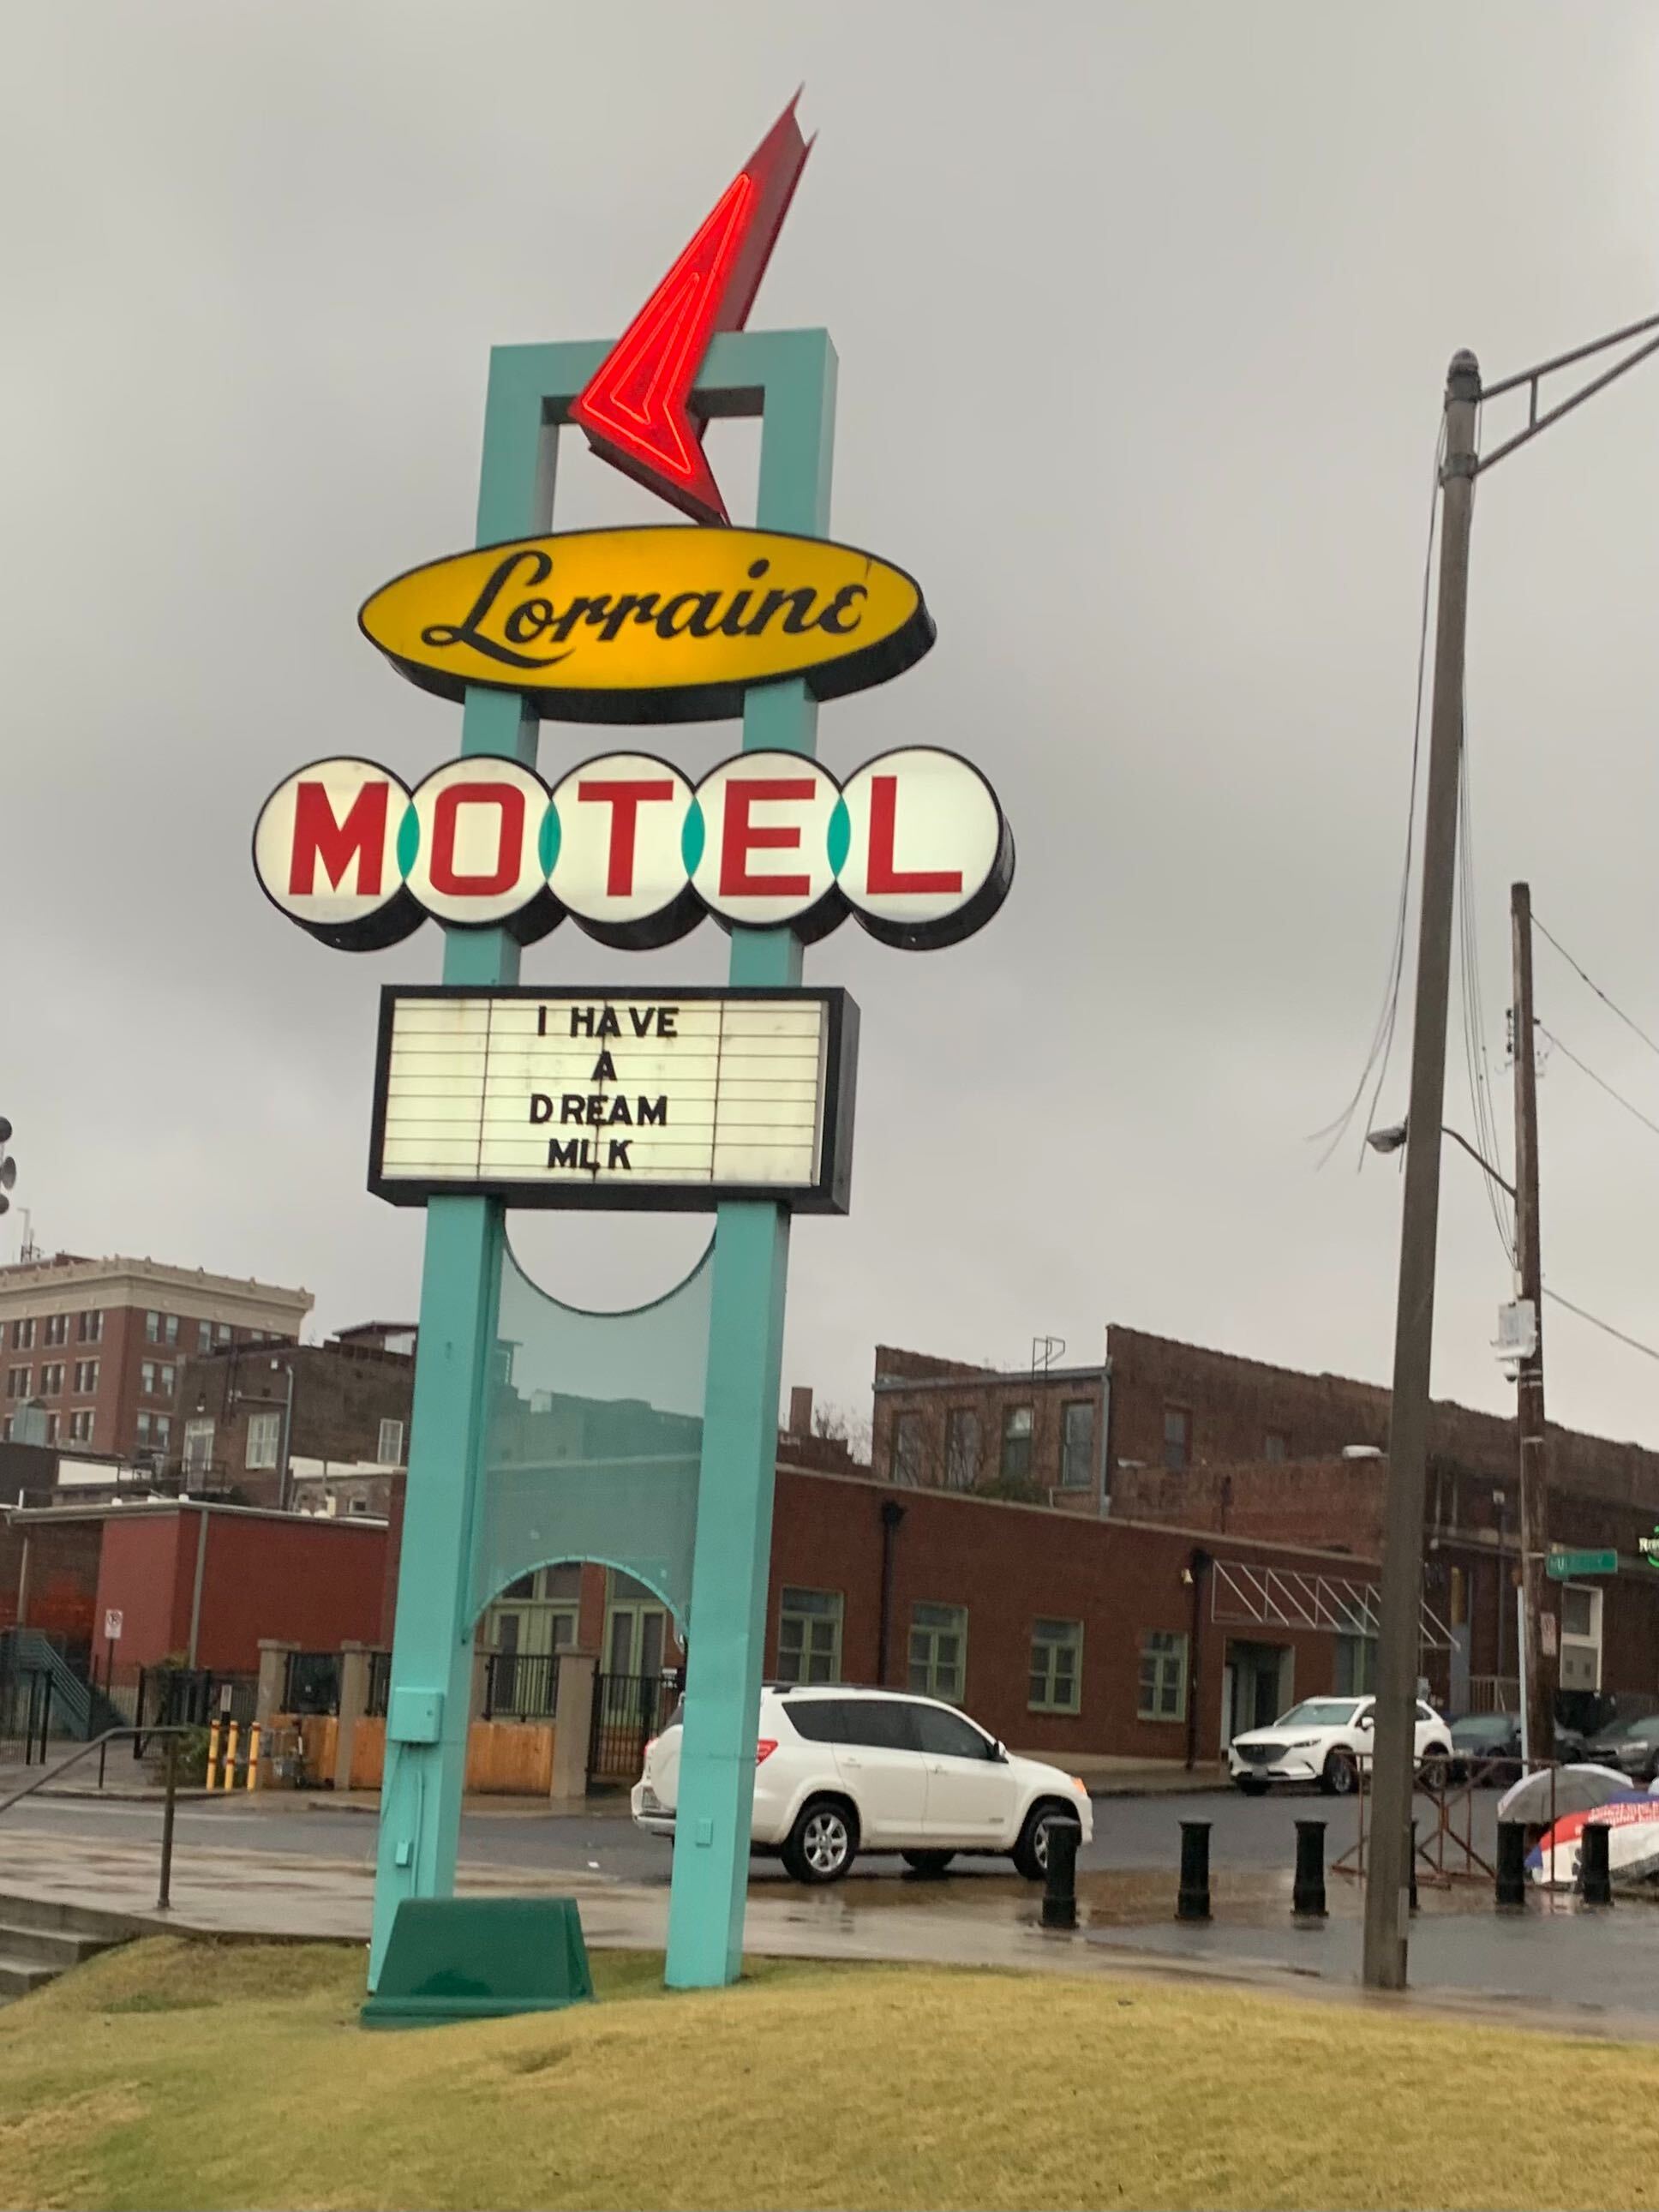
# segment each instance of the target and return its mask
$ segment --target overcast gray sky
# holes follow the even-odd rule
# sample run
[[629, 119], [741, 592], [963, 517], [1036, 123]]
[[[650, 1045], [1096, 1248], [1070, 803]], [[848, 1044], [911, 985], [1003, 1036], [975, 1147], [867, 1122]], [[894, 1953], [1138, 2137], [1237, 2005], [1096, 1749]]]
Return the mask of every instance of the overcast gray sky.
[[[0, 812], [0, 1095], [43, 1247], [140, 1253], [313, 1288], [321, 1327], [416, 1310], [421, 1220], [364, 1192], [375, 994], [437, 975], [439, 931], [368, 957], [330, 953], [277, 917], [253, 884], [247, 838], [266, 790], [319, 753], [366, 752], [412, 781], [457, 750], [460, 712], [401, 683], [355, 630], [358, 602], [390, 574], [470, 540], [489, 346], [617, 331], [798, 83], [816, 146], [750, 323], [829, 325], [842, 356], [834, 526], [922, 580], [940, 635], [916, 672], [823, 711], [820, 750], [833, 769], [909, 741], [957, 747], [990, 773], [1016, 828], [1020, 872], [1003, 915], [963, 948], [906, 957], [846, 928], [810, 955], [809, 977], [849, 985], [865, 1015], [853, 1213], [796, 1228], [786, 1377], [861, 1407], [877, 1340], [1018, 1364], [1042, 1333], [1092, 1360], [1109, 1318], [1269, 1359], [1387, 1380], [1401, 1185], [1392, 1164], [1316, 1166], [1308, 1137], [1352, 1088], [1376, 1018], [1399, 878], [1430, 469], [1447, 356], [1468, 343], [1492, 379], [1659, 307], [1659, 17], [1650, 7], [870, 4], [469, 5], [86, 0], [11, 13], [0, 103], [5, 329], [0, 345], [0, 592], [9, 680]], [[1529, 877], [1538, 913], [1619, 1002], [1658, 1036], [1659, 362], [1494, 471], [1477, 501], [1468, 692], [1483, 985], [1507, 1147], [1508, 884]], [[1546, 1277], [1575, 1301], [1659, 1346], [1659, 1139], [1557, 1054], [1542, 1081]], [[1446, 1158], [1436, 1388], [1495, 1407], [1510, 1396], [1488, 1347], [1509, 1276], [1474, 1167]], [[667, 1287], [708, 1224], [539, 1217], [519, 1248], [560, 1294], [626, 1304]], [[1654, 1363], [1561, 1315], [1547, 1347], [1555, 1417], [1659, 1444]], [[1659, 1060], [1540, 947], [1540, 1014], [1656, 1121]], [[716, 981], [725, 942], [709, 928], [654, 957], [610, 955], [562, 930], [526, 955], [526, 980]], [[635, 519], [653, 505], [586, 459], [568, 470], [558, 520]], [[709, 448], [727, 489], [753, 477], [744, 430], [720, 425]], [[693, 774], [732, 747], [731, 726], [671, 734]], [[545, 724], [544, 768], [609, 741]], [[1455, 1051], [1447, 1115], [1470, 1123]], [[1404, 1110], [1404, 1035], [1384, 1108]]]

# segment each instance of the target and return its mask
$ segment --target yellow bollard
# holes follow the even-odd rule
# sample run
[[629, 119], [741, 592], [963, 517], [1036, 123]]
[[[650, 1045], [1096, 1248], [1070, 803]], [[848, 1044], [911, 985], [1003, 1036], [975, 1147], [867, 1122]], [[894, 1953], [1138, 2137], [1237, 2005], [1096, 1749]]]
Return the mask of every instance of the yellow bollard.
[[211, 1792], [216, 1786], [216, 1777], [219, 1756], [221, 1723], [216, 1718], [210, 1726], [205, 1782], [206, 1789]]
[[234, 1785], [238, 1747], [239, 1724], [233, 1720], [228, 1723], [227, 1739], [224, 1771], [222, 1788], [230, 1790]]
[[251, 1726], [249, 1738], [246, 1781], [246, 1787], [251, 1791], [259, 1787], [260, 1727], [257, 1721]]

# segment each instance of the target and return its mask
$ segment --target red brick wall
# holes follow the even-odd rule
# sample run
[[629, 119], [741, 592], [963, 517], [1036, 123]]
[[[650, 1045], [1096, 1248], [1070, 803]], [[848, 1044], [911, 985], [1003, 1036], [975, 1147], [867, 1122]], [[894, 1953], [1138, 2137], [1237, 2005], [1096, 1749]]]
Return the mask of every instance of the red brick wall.
[[[1068, 1512], [1097, 1516], [1100, 1502], [1099, 1470], [1102, 1459], [1103, 1392], [1098, 1373], [1006, 1374], [880, 1345], [876, 1349], [872, 1437], [872, 1473], [879, 1481], [894, 1480], [896, 1434], [901, 1416], [919, 1423], [918, 1483], [921, 1487], [944, 1487], [948, 1475], [948, 1427], [951, 1413], [962, 1408], [977, 1414], [980, 1427], [979, 1490], [1000, 1483], [1004, 1421], [1010, 1409], [1030, 1407], [1032, 1415], [1029, 1482], [1043, 1501]], [[1073, 1401], [1086, 1401], [1094, 1407], [1095, 1427], [1089, 1486], [1063, 1490], [1061, 1484], [1064, 1408]]]
[[187, 1650], [200, 1517], [206, 1511], [208, 1534], [197, 1644], [197, 1665], [218, 1671], [254, 1671], [260, 1638], [283, 1638], [307, 1650], [336, 1650], [344, 1640], [380, 1641], [387, 1531], [356, 1522], [181, 1507], [175, 1511], [112, 1516], [106, 1524], [103, 1568], [99, 1577], [94, 1657], [103, 1663], [102, 1613], [115, 1607], [125, 1614], [117, 1671], [155, 1664], [169, 1654]]
[[[1075, 1519], [1043, 1509], [779, 1470], [765, 1664], [775, 1668], [780, 1594], [786, 1584], [842, 1593], [842, 1676], [851, 1682], [875, 1683], [879, 1637], [881, 1503], [892, 1498], [906, 1511], [894, 1545], [892, 1622], [887, 1680], [896, 1687], [907, 1681], [907, 1634], [912, 1605], [920, 1600], [967, 1607], [966, 1710], [1012, 1747], [1053, 1755], [1185, 1758], [1186, 1725], [1137, 1717], [1140, 1634], [1145, 1628], [1191, 1633], [1194, 1594], [1180, 1579], [1195, 1546], [1191, 1532]], [[1218, 1753], [1223, 1647], [1228, 1635], [1249, 1634], [1293, 1646], [1296, 1693], [1312, 1694], [1334, 1686], [1334, 1641], [1329, 1635], [1219, 1628], [1210, 1622], [1208, 1584], [1200, 1587], [1197, 1697], [1197, 1757], [1212, 1759]], [[1032, 1622], [1047, 1615], [1084, 1623], [1081, 1711], [1076, 1717], [1032, 1713], [1026, 1700]], [[1369, 1565], [1237, 1541], [1204, 1539], [1219, 1557], [1338, 1571], [1351, 1579], [1372, 1580]]]
[[125, 1676], [187, 1652], [200, 1510], [112, 1515], [101, 1524], [103, 1539], [98, 1580], [94, 1644], [94, 1659], [100, 1670], [109, 1662], [102, 1625], [106, 1610], [114, 1608], [123, 1613], [122, 1634], [115, 1651], [115, 1672]]
[[[91, 1636], [95, 1601], [100, 1531], [98, 1522], [66, 1521], [56, 1525], [40, 1522], [0, 1523], [0, 1627], [24, 1625], [79, 1642]], [[27, 1547], [27, 1589], [23, 1589], [25, 1544]], [[19, 1591], [23, 1593], [23, 1618], [19, 1621]]]
[[1164, 1523], [1378, 1558], [1381, 1554], [1386, 1461], [1315, 1460], [1307, 1462], [1207, 1466], [1176, 1472], [1157, 1467], [1118, 1469], [1113, 1486], [1113, 1516]]

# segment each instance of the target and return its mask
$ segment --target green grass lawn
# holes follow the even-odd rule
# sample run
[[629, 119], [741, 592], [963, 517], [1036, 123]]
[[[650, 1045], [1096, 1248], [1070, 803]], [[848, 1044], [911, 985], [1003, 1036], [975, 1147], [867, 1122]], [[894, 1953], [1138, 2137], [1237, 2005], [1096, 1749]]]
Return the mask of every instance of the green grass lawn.
[[156, 1938], [106, 1955], [0, 2014], [0, 2203], [9, 2208], [750, 2206], [1637, 2206], [1659, 2203], [1651, 2123], [1659, 2051], [1487, 2030], [1391, 2011], [1079, 1977], [774, 1962], [729, 1992], [665, 1995], [656, 1958], [596, 1953], [597, 2003], [556, 2014], [394, 2033], [359, 2029], [363, 1954], [332, 1946], [211, 1946]]

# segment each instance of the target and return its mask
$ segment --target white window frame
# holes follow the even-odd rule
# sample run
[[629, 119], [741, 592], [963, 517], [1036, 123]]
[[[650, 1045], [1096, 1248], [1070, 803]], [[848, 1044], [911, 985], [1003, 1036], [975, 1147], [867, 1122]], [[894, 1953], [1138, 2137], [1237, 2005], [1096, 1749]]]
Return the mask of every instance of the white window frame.
[[[184, 1431], [182, 1466], [185, 1474], [210, 1472], [216, 1424], [212, 1418], [197, 1418], [186, 1421]], [[204, 1444], [205, 1450], [198, 1449]]]
[[252, 1413], [247, 1420], [244, 1463], [247, 1470], [275, 1469], [278, 1462], [283, 1415], [280, 1408]]
[[403, 1465], [404, 1424], [401, 1419], [384, 1417], [380, 1421], [375, 1456], [378, 1462], [384, 1465]]
[[71, 1442], [89, 1444], [93, 1442], [95, 1416], [93, 1408], [79, 1407], [70, 1413], [69, 1433]]
[[[1028, 1710], [1037, 1712], [1073, 1717], [1080, 1713], [1083, 1660], [1084, 1624], [1080, 1620], [1063, 1620], [1057, 1617], [1040, 1617], [1032, 1622], [1028, 1679]], [[1056, 1694], [1056, 1680], [1060, 1671], [1055, 1664], [1055, 1655], [1066, 1651], [1072, 1654], [1071, 1678], [1072, 1693], [1068, 1701]], [[1036, 1691], [1039, 1674], [1043, 1678], [1041, 1694]]]
[[[786, 1585], [780, 1593], [777, 1653], [777, 1679], [801, 1684], [837, 1683], [841, 1680], [844, 1599], [842, 1592]], [[827, 1638], [818, 1632], [828, 1629]]]
[[[1190, 1687], [1188, 1678], [1190, 1652], [1188, 1636], [1185, 1631], [1146, 1630], [1139, 1641], [1137, 1705], [1138, 1720], [1169, 1725], [1185, 1722]], [[1176, 1689], [1176, 1710], [1164, 1710], [1164, 1694], [1172, 1667]], [[1149, 1662], [1153, 1672], [1150, 1682], [1146, 1680]]]
[[[907, 1686], [912, 1693], [927, 1696], [957, 1705], [965, 1695], [969, 1613], [965, 1606], [918, 1600], [913, 1604], [907, 1642]], [[953, 1662], [940, 1659], [939, 1639], [952, 1636], [957, 1638], [957, 1655]]]

